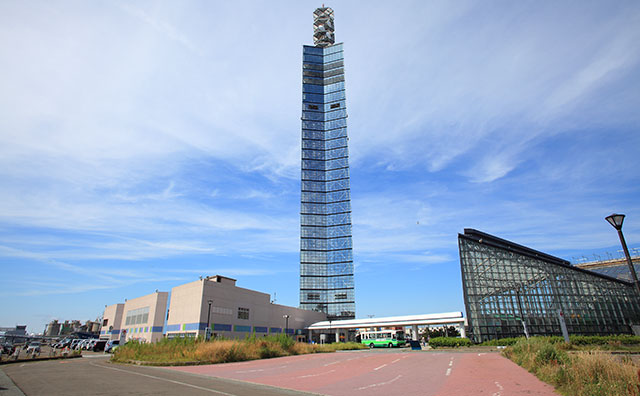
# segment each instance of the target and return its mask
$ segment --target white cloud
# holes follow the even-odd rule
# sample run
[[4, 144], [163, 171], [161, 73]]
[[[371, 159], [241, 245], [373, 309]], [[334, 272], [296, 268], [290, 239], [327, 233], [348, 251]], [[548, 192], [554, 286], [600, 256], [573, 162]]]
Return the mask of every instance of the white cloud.
[[[290, 275], [297, 268], [300, 153], [301, 46], [312, 42], [312, 6], [299, 2], [64, 3], [35, 2], [0, 3], [0, 240], [3, 261], [10, 269], [15, 260], [74, 275], [74, 282], [87, 275], [84, 267], [115, 263], [112, 274], [101, 272], [93, 294], [151, 279], [178, 279], [180, 274], [162, 271], [177, 261], [186, 275], [215, 270], [238, 276]], [[637, 132], [639, 124], [639, 7], [633, 3], [547, 4], [448, 2], [370, 2], [366, 5], [336, 4], [337, 39], [344, 42], [352, 176], [354, 249], [359, 272], [399, 263], [413, 269], [457, 261], [455, 234], [471, 226], [538, 249], [564, 251], [616, 245], [616, 237], [601, 219], [613, 210], [630, 214], [625, 229], [630, 244], [639, 239], [638, 213]], [[69, 285], [62, 292], [89, 293], [89, 286]], [[48, 293], [65, 282], [54, 279]]]

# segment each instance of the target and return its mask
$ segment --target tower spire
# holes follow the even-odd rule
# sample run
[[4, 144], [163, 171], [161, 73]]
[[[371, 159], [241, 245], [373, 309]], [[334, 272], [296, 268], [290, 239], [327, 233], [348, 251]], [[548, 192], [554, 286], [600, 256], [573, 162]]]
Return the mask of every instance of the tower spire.
[[334, 44], [335, 43], [333, 10], [323, 5], [321, 8], [317, 8], [314, 12], [314, 45], [318, 47], [326, 47]]

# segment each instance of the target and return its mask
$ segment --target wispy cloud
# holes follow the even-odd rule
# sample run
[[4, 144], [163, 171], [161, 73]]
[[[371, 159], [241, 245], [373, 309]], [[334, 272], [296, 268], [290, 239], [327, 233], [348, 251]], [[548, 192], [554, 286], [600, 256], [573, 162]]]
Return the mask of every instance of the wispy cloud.
[[[299, 241], [301, 43], [312, 43], [312, 8], [301, 2], [76, 3], [72, 6], [37, 2], [1, 2], [0, 6], [0, 264], [15, 272], [4, 297], [50, 295], [50, 309], [70, 305], [64, 296], [81, 295], [94, 306], [148, 289], [166, 288], [199, 275], [223, 274], [245, 278], [257, 288], [265, 284], [282, 294], [293, 287], [290, 304], [295, 305]], [[636, 3], [554, 3], [394, 2], [371, 1], [365, 7], [346, 3], [335, 6], [338, 41], [344, 41], [352, 189], [354, 251], [358, 273], [375, 277], [392, 266], [440, 274], [448, 290], [459, 289], [456, 234], [466, 227], [477, 228], [551, 253], [573, 255], [578, 251], [616, 246], [618, 240], [601, 218], [614, 211], [626, 211], [625, 236], [632, 247], [640, 238], [638, 131], [640, 125], [639, 8]], [[50, 285], [33, 283], [20, 265], [47, 276]], [[371, 22], [384, 20], [385, 32], [372, 34]], [[376, 287], [366, 283], [357, 285], [364, 296]], [[17, 318], [7, 303], [0, 317]], [[416, 293], [408, 286], [397, 295]]]

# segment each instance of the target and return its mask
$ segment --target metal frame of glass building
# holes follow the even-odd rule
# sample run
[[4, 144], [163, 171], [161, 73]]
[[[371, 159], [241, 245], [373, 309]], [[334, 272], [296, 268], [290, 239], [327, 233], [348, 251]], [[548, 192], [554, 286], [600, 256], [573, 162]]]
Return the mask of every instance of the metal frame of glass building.
[[458, 237], [463, 290], [468, 323], [468, 336], [476, 342], [507, 337], [525, 336], [525, 327], [530, 335], [561, 335], [561, 319], [565, 321], [569, 334], [600, 335], [632, 333], [640, 321], [640, 297], [631, 283], [604, 275], [574, 267], [567, 261], [496, 237], [473, 229], [466, 229]]
[[333, 9], [322, 7], [314, 11], [314, 46], [303, 46], [303, 78], [301, 202], [300, 308], [325, 312], [330, 320], [355, 318], [354, 273], [353, 267], [350, 188], [348, 154], [344, 76], [343, 44], [334, 44], [333, 25]]

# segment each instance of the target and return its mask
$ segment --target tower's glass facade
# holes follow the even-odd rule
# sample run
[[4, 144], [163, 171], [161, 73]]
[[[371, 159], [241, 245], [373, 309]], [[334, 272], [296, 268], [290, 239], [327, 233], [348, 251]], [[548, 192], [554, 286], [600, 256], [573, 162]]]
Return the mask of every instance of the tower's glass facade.
[[577, 268], [565, 260], [471, 229], [465, 229], [464, 234], [459, 234], [459, 245], [464, 299], [467, 315], [469, 337], [478, 342], [499, 338], [523, 336], [526, 328], [529, 335], [561, 335], [560, 314], [564, 320], [570, 334], [599, 335], [632, 333], [632, 326], [640, 324], [640, 297], [631, 283]]
[[355, 319], [355, 306], [352, 245], [350, 190], [344, 77], [343, 44], [333, 44], [333, 11], [329, 8], [320, 8], [315, 11], [314, 40], [317, 46], [303, 46], [303, 98], [302, 121], [301, 226], [300, 283], [300, 308], [325, 312], [329, 319]]

